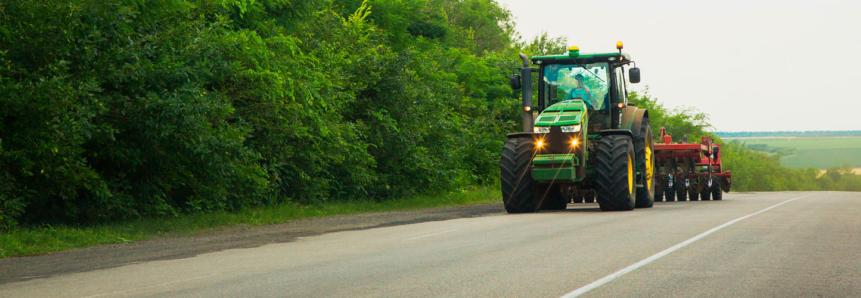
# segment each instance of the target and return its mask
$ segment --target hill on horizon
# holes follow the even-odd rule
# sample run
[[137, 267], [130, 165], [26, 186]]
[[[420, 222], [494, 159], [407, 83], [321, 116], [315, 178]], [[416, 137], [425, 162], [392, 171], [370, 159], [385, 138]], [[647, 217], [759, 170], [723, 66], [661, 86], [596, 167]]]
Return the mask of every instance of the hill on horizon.
[[831, 168], [847, 166], [861, 170], [861, 137], [845, 136], [816, 136], [807, 135], [803, 136], [748, 137], [742, 138], [728, 138], [726, 142], [742, 145], [752, 150], [773, 154], [781, 154], [780, 163], [785, 166], [797, 169], [804, 169], [812, 167], [821, 170], [825, 170]]
[[751, 131], [735, 132], [715, 132], [716, 135], [722, 138], [750, 138], [773, 137], [861, 137], [861, 130], [855, 130], [851, 131], [777, 131], [755, 132]]

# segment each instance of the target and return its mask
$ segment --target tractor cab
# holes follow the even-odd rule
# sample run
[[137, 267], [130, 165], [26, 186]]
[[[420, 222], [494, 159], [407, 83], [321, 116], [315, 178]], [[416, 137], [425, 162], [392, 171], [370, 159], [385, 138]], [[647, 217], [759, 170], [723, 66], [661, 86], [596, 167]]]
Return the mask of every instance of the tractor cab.
[[[628, 69], [629, 73], [626, 78], [625, 67], [633, 63], [628, 54], [617, 53], [580, 54], [578, 47], [570, 47], [568, 55], [540, 56], [531, 58], [531, 63], [538, 66], [538, 97], [532, 109], [536, 112], [541, 113], [557, 103], [568, 101], [581, 101], [588, 112], [589, 125], [594, 127], [593, 131], [598, 131], [604, 129], [619, 129], [622, 112], [627, 106], [627, 82], [639, 83], [639, 71], [636, 67]], [[616, 46], [621, 49], [621, 44]], [[539, 125], [544, 123], [535, 123]]]

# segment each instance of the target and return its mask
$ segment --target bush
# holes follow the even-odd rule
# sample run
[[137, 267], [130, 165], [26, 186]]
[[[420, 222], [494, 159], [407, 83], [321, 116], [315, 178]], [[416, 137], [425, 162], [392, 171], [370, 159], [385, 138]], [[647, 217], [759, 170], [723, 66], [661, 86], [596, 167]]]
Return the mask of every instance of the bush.
[[258, 1], [110, 0], [25, 0], [0, 3], [0, 200], [0, 229], [18, 224], [89, 223], [129, 218], [234, 209], [285, 202], [312, 203], [332, 199], [388, 199], [430, 192], [444, 192], [476, 184], [495, 183], [498, 150], [505, 133], [516, 129], [516, 105], [504, 81], [516, 57], [509, 13], [490, 0], [322, 1], [262, 0]]

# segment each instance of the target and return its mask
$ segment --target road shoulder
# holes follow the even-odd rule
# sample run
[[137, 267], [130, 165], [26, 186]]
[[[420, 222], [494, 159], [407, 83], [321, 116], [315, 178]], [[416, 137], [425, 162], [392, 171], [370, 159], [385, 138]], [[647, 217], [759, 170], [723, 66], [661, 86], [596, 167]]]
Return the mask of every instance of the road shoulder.
[[267, 244], [291, 242], [298, 238], [335, 232], [368, 229], [433, 221], [501, 214], [505, 211], [501, 203], [456, 207], [436, 208], [417, 211], [376, 213], [371, 213], [308, 219], [277, 225], [237, 228], [210, 234], [186, 237], [163, 238], [147, 241], [106, 245], [64, 251], [42, 256], [20, 257], [0, 259], [0, 284], [81, 272], [99, 270], [152, 261], [189, 258], [200, 254], [231, 249], [259, 247]]

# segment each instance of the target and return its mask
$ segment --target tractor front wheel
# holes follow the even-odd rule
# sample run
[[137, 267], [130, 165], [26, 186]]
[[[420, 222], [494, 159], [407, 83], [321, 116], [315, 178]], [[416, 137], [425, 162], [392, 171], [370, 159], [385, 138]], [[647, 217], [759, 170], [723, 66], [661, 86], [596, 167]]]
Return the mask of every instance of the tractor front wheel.
[[528, 139], [521, 139], [509, 139], [504, 144], [501, 156], [501, 189], [503, 197], [504, 207], [508, 213], [518, 213], [537, 212], [540, 206], [535, 198], [534, 185], [531, 171], [530, 171], [533, 154], [535, 150], [533, 142]]
[[633, 142], [630, 137], [621, 135], [606, 135], [599, 139], [597, 147], [596, 168], [597, 200], [602, 211], [625, 211], [634, 209], [636, 201], [635, 170], [635, 159]]

